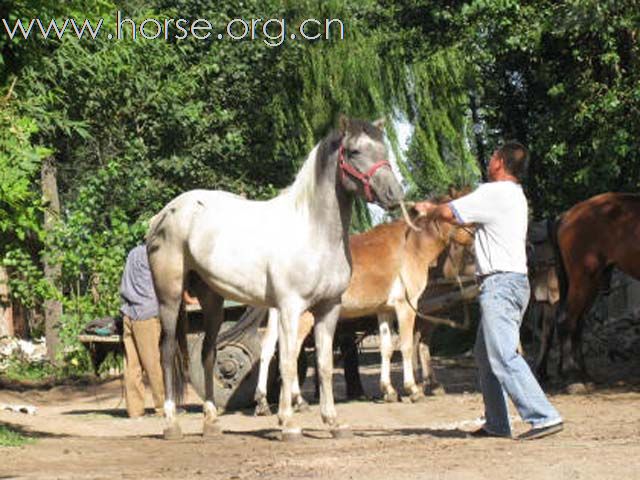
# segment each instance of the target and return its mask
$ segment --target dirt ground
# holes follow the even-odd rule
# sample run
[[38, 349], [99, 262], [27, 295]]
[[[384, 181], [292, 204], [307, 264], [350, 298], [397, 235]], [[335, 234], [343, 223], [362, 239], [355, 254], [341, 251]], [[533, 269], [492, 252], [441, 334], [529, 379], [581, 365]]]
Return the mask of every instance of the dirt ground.
[[[565, 418], [565, 432], [549, 438], [528, 442], [498, 439], [470, 439], [464, 434], [481, 424], [482, 400], [475, 388], [475, 371], [469, 357], [436, 359], [437, 371], [448, 393], [417, 404], [402, 402], [388, 405], [377, 400], [344, 402], [344, 383], [338, 370], [335, 381], [339, 416], [353, 427], [354, 438], [335, 441], [321, 425], [317, 403], [298, 417], [306, 435], [299, 443], [280, 442], [275, 417], [253, 417], [251, 410], [222, 415], [223, 435], [205, 441], [200, 434], [202, 426], [199, 400], [193, 392], [189, 394], [187, 411], [179, 417], [185, 436], [182, 441], [168, 442], [160, 438], [164, 419], [155, 417], [132, 420], [125, 417], [121, 379], [112, 380], [99, 385], [57, 387], [44, 391], [0, 391], [0, 403], [30, 403], [39, 409], [33, 416], [5, 411], [0, 411], [0, 420], [34, 437], [35, 442], [20, 448], [0, 448], [0, 478], [95, 479], [134, 478], [186, 479], [191, 478], [234, 479], [256, 478], [397, 479], [627, 479], [640, 478], [640, 385], [638, 364], [615, 378], [603, 373], [591, 394], [575, 396], [552, 392], [551, 399]], [[362, 369], [367, 395], [376, 396], [378, 368], [374, 363]], [[514, 427], [517, 434], [528, 429], [515, 415]], [[401, 375], [397, 362], [394, 366], [394, 383], [401, 386]], [[307, 398], [312, 398], [312, 382], [307, 381]]]

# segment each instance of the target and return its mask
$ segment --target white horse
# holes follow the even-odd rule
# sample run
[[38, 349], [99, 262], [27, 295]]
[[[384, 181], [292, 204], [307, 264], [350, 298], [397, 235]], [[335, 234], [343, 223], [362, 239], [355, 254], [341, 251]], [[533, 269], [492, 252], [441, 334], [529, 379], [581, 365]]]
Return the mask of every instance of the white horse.
[[[430, 266], [451, 243], [468, 246], [473, 242], [473, 232], [447, 223], [434, 222], [424, 217], [415, 219], [416, 225], [403, 220], [381, 225], [363, 233], [351, 236], [352, 276], [348, 287], [343, 294], [340, 316], [340, 322], [349, 322], [364, 316], [377, 315], [379, 324], [381, 363], [380, 388], [386, 402], [398, 401], [398, 394], [391, 384], [390, 373], [391, 358], [394, 349], [391, 338], [391, 326], [395, 316], [399, 327], [400, 347], [403, 359], [404, 389], [412, 401], [421, 401], [424, 397], [423, 390], [416, 385], [413, 368], [414, 344], [414, 328], [418, 301], [428, 283]], [[274, 352], [278, 333], [277, 325], [278, 311], [270, 308], [267, 329], [263, 338], [258, 385], [256, 389], [256, 415], [270, 414], [267, 398], [267, 385], [268, 367]], [[296, 358], [305, 339], [313, 327], [313, 316], [307, 311], [299, 321], [296, 345]], [[293, 387], [293, 403], [299, 410], [305, 406], [296, 375]], [[449, 200], [448, 196], [441, 201]]]
[[204, 436], [220, 432], [213, 399], [213, 372], [216, 338], [223, 316], [223, 299], [227, 298], [247, 304], [277, 308], [280, 316], [279, 329], [280, 367], [283, 383], [278, 414], [284, 440], [301, 436], [301, 429], [293, 422], [291, 389], [296, 372], [295, 345], [300, 315], [307, 310], [313, 311], [316, 323], [315, 334], [321, 386], [321, 417], [334, 436], [349, 435], [349, 428], [338, 424], [332, 389], [332, 343], [343, 291], [348, 287], [351, 271], [348, 232], [355, 193], [388, 208], [402, 201], [402, 190], [389, 166], [382, 130], [383, 121], [371, 123], [341, 118], [339, 130], [329, 134], [310, 153], [292, 185], [278, 196], [268, 201], [251, 201], [227, 192], [196, 190], [185, 193], [174, 199], [152, 220], [147, 241], [150, 263], [160, 307], [160, 317], [164, 333], [161, 349], [166, 392], [165, 413], [168, 424], [163, 436], [168, 439], [181, 438], [181, 432], [175, 414], [175, 402], [183, 390], [184, 380], [176, 344], [184, 348], [184, 329], [178, 313], [187, 278], [203, 309], [205, 333], [202, 351], [202, 358], [205, 375]]

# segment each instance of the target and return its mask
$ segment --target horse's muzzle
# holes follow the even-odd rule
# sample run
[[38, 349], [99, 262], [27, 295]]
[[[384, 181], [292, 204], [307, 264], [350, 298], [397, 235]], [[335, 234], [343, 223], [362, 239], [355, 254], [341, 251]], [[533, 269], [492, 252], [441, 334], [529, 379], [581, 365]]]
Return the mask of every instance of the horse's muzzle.
[[398, 182], [393, 182], [385, 187], [381, 192], [376, 192], [376, 199], [378, 204], [385, 209], [388, 210], [398, 207], [404, 198], [404, 193], [401, 187]]

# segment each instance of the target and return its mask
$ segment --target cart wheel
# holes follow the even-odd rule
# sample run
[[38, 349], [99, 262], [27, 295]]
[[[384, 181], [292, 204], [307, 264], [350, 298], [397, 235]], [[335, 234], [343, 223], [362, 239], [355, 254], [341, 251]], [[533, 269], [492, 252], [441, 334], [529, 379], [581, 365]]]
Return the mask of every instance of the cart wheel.
[[[214, 366], [214, 400], [216, 407], [228, 410], [238, 409], [250, 407], [254, 402], [254, 396], [258, 378], [258, 371], [260, 355], [260, 339], [258, 333], [258, 327], [260, 323], [260, 316], [267, 312], [257, 309], [248, 309], [243, 318], [237, 322], [224, 322], [219, 333], [216, 362]], [[188, 334], [188, 341], [190, 368], [190, 381], [195, 390], [203, 400], [205, 395], [204, 378], [204, 371], [201, 358], [204, 333]]]

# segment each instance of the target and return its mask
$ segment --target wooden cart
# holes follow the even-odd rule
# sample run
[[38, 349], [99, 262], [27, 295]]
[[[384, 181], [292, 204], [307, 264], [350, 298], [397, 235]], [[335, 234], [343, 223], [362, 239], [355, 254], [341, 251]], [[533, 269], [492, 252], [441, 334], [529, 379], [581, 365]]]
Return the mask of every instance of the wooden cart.
[[[262, 326], [266, 324], [268, 310], [264, 308], [250, 308], [228, 300], [225, 304], [225, 320], [218, 337], [216, 364], [214, 368], [214, 390], [215, 402], [218, 407], [229, 410], [249, 407], [253, 404], [259, 369]], [[420, 302], [420, 312], [430, 315], [438, 315], [463, 302], [473, 301], [479, 292], [474, 278], [466, 277], [459, 280], [433, 280]], [[189, 375], [191, 384], [200, 397], [204, 398], [204, 372], [201, 362], [201, 353], [204, 334], [201, 328], [202, 314], [198, 305], [188, 305], [187, 310], [190, 328], [187, 337], [190, 365]], [[96, 370], [109, 352], [123, 352], [123, 347], [121, 335], [102, 336], [94, 335], [80, 335], [79, 340], [89, 349]], [[356, 337], [355, 344], [360, 344], [367, 336], [377, 333], [377, 321], [373, 318], [364, 318], [360, 321], [339, 323], [336, 333], [336, 344], [340, 344], [342, 337]], [[301, 355], [299, 362], [299, 372], [302, 379], [306, 370], [306, 355]], [[270, 385], [277, 384], [278, 368], [270, 368]], [[311, 341], [307, 346], [307, 350], [314, 347]]]

